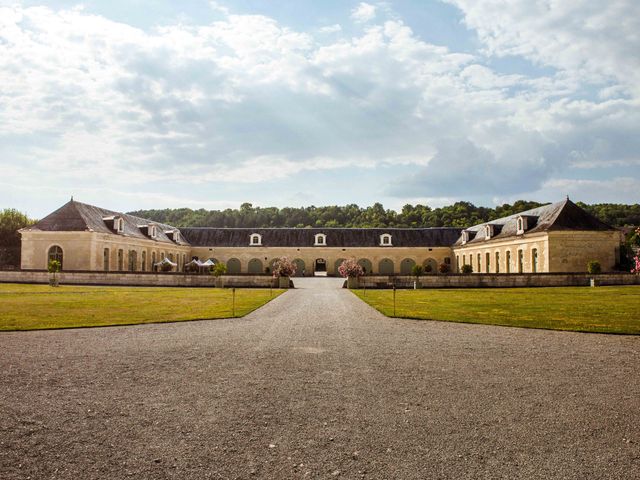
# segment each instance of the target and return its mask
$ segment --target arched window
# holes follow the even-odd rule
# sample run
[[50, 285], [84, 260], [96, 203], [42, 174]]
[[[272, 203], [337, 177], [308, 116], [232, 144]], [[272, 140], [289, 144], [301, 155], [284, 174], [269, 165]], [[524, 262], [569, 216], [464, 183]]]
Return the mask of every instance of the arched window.
[[137, 267], [137, 253], [134, 249], [129, 251], [129, 256], [128, 263], [129, 263], [128, 267], [129, 271], [136, 271]]
[[535, 247], [533, 250], [532, 248], [532, 272], [535, 273], [537, 272], [538, 268], [538, 251]]
[[495, 252], [495, 273], [500, 273], [500, 254], [499, 252]]
[[506, 269], [506, 273], [510, 273], [511, 271], [511, 251], [509, 250], [506, 251], [505, 265]]
[[108, 248], [104, 248], [103, 255], [103, 270], [106, 272], [110, 270], [110, 252]]
[[325, 246], [326, 244], [326, 235], [321, 233], [315, 235], [315, 241], [314, 246]]
[[124, 254], [122, 249], [119, 249], [118, 252], [118, 271], [123, 271], [124, 269]]
[[487, 251], [485, 256], [486, 262], [486, 273], [490, 273], [490, 253], [488, 252]]
[[154, 271], [156, 270], [156, 266], [155, 266], [157, 258], [156, 257], [156, 253], [154, 250], [152, 253], [151, 268], [151, 270]]
[[123, 233], [124, 231], [124, 219], [121, 217], [116, 217], [114, 221], [114, 226], [117, 233]]
[[380, 236], [380, 246], [392, 246], [392, 237], [390, 234], [386, 233], [381, 235]]
[[147, 258], [146, 251], [142, 251], [141, 261], [142, 259], [141, 271], [146, 271], [147, 267]]
[[63, 251], [61, 247], [57, 245], [52, 245], [54, 246], [51, 246], [48, 252], [48, 256], [47, 267], [49, 263], [50, 262], [54, 260], [59, 262], [60, 264], [60, 270], [62, 270], [63, 266]]
[[479, 252], [477, 255], [477, 259], [478, 273], [482, 272], [481, 271], [481, 255]]
[[262, 244], [262, 237], [260, 234], [254, 233], [250, 235], [250, 246], [261, 246]]
[[518, 273], [523, 273], [524, 269], [524, 254], [523, 250], [518, 250], [518, 256], [517, 260], [518, 264]]

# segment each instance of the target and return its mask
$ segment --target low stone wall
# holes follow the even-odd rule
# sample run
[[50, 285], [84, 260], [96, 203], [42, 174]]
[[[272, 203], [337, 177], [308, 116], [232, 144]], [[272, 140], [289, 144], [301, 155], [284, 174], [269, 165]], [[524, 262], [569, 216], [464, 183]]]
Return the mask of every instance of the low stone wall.
[[[243, 287], [268, 288], [274, 285], [274, 280], [271, 276], [249, 275], [228, 275], [218, 278], [211, 275], [196, 275], [165, 273], [138, 273], [116, 272], [61, 272], [57, 275], [61, 284], [88, 285], [137, 286], [193, 287], [216, 287], [216, 281], [221, 279], [224, 287]], [[0, 271], [0, 283], [42, 283], [47, 284], [51, 275], [45, 271]]]
[[[419, 282], [422, 288], [447, 288], [528, 287], [581, 286], [589, 286], [591, 279], [595, 279], [598, 285], [640, 285], [640, 276], [626, 273], [609, 273], [594, 275], [583, 273], [539, 273], [537, 274], [473, 274], [465, 275], [461, 274], [431, 275], [421, 276]], [[413, 288], [415, 277], [411, 276], [364, 276], [359, 279], [359, 288], [392, 288], [395, 284], [397, 288]]]

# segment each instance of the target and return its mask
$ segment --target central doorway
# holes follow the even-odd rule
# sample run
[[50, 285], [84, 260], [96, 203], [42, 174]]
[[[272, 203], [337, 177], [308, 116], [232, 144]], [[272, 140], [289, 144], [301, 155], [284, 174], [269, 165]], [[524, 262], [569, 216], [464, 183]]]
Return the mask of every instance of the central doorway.
[[315, 260], [314, 265], [314, 275], [317, 276], [327, 276], [327, 267], [325, 259], [319, 258]]

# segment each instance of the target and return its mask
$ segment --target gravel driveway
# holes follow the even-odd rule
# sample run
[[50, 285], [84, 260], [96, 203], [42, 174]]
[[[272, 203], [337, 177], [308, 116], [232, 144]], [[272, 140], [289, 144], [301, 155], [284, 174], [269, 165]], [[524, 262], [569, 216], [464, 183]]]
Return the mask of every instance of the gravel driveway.
[[385, 318], [330, 279], [296, 280], [298, 287], [245, 318], [155, 325], [0, 334], [0, 479], [67, 479], [346, 478], [399, 479], [530, 478], [621, 479], [640, 478], [640, 338], [531, 330]]

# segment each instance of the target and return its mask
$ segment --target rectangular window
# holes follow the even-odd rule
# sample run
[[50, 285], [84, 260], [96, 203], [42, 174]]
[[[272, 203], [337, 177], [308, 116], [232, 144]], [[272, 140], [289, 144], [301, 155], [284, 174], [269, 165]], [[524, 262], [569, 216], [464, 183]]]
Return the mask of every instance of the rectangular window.
[[459, 255], [457, 255], [456, 258], [456, 263], [457, 271], [460, 272], [460, 266]]

